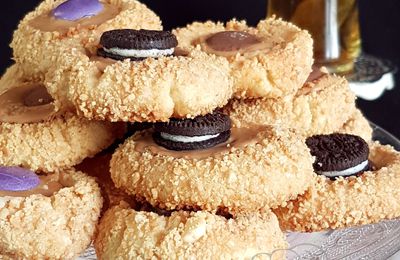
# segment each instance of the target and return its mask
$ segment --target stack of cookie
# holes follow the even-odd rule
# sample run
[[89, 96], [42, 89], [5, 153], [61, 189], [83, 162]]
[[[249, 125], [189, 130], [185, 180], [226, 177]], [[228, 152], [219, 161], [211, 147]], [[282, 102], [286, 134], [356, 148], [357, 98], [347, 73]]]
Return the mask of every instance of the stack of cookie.
[[[391, 148], [371, 141], [371, 130], [367, 121], [355, 107], [355, 98], [345, 79], [312, 67], [312, 39], [307, 32], [281, 20], [267, 19], [252, 27], [235, 20], [225, 23], [195, 23], [171, 32], [163, 31], [160, 20], [151, 10], [135, 0], [47, 0], [21, 21], [11, 44], [16, 62], [0, 80], [0, 143], [0, 259], [72, 259], [88, 246], [93, 238], [99, 259], [174, 258], [246, 258], [266, 255], [283, 260], [287, 246], [283, 230], [313, 231], [369, 223], [400, 216], [400, 192], [395, 188], [400, 182], [400, 154]], [[94, 233], [103, 206], [104, 213]]]

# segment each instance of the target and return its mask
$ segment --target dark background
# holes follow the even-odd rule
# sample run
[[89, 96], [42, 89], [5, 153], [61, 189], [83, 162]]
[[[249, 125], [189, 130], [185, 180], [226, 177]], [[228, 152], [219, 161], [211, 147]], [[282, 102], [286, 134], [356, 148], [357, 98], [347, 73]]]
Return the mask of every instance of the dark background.
[[[183, 26], [195, 20], [204, 21], [208, 19], [225, 21], [234, 17], [248, 20], [248, 24], [255, 25], [257, 21], [264, 18], [266, 13], [266, 1], [262, 0], [233, 1], [209, 0], [188, 1], [182, 0], [142, 0], [160, 16], [166, 29], [170, 29], [179, 26]], [[359, 2], [361, 27], [364, 52], [392, 60], [399, 68], [400, 64], [400, 0], [361, 0]], [[400, 73], [396, 73], [397, 86], [391, 91], [386, 92], [381, 98], [375, 101], [365, 101], [360, 99], [357, 101], [358, 105], [364, 112], [367, 118], [391, 132], [398, 137], [400, 136]], [[0, 51], [1, 55], [0, 66], [0, 73], [4, 72], [5, 68], [11, 64], [11, 51], [8, 45], [11, 40], [12, 32], [17, 26], [18, 22], [24, 14], [33, 9], [41, 0], [15, 0], [3, 5], [0, 11], [0, 22], [2, 33], [0, 40]]]

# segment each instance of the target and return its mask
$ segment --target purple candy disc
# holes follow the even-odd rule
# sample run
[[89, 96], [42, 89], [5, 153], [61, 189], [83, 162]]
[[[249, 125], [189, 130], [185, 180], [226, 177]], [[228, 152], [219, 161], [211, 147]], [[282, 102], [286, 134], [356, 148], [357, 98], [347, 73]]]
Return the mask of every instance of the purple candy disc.
[[40, 184], [40, 180], [38, 176], [33, 172], [29, 170], [23, 168], [17, 167], [0, 167], [0, 190], [9, 191], [23, 191], [30, 190], [36, 187]]
[[58, 19], [65, 20], [73, 21], [81, 19], [81, 18], [95, 16], [103, 10], [103, 5], [97, 0], [68, 0], [56, 7], [53, 11], [53, 16]]

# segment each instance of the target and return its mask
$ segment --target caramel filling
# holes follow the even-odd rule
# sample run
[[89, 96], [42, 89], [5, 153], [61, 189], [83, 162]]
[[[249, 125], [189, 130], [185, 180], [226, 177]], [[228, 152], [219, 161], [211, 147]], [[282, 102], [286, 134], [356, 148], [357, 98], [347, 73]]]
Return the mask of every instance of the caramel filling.
[[41, 176], [39, 177], [41, 181], [39, 185], [33, 189], [25, 191], [4, 191], [0, 190], [0, 198], [3, 197], [28, 197], [32, 195], [39, 194], [49, 197], [60, 190], [66, 186], [62, 183], [62, 178], [57, 174], [52, 174], [54, 175], [45, 176]]
[[217, 145], [211, 148], [206, 149], [202, 150], [178, 151], [169, 150], [161, 146], [157, 145], [154, 141], [152, 137], [152, 131], [148, 131], [144, 132], [142, 136], [135, 141], [135, 151], [142, 153], [148, 151], [154, 154], [165, 156], [168, 156], [176, 158], [203, 159], [217, 156], [222, 155], [229, 152], [233, 148], [241, 148], [251, 144], [263, 141], [258, 137], [258, 133], [266, 127], [259, 126], [255, 126], [250, 128], [232, 128], [230, 138], [225, 142]]
[[103, 11], [97, 15], [80, 19], [75, 21], [57, 19], [52, 15], [52, 11], [43, 14], [38, 16], [30, 21], [30, 26], [36, 29], [46, 32], [52, 32], [57, 31], [61, 33], [61, 34], [65, 34], [69, 32], [71, 28], [82, 29], [89, 29], [96, 26], [100, 25], [109, 20], [117, 16], [122, 10], [117, 6], [105, 3], [102, 3], [104, 7]]
[[225, 57], [234, 56], [239, 53], [242, 54], [248, 53], [256, 51], [265, 51], [272, 48], [272, 43], [264, 40], [252, 34], [242, 31], [222, 31], [208, 36], [201, 41], [201, 45], [203, 50], [209, 53]]
[[55, 106], [52, 104], [53, 100], [43, 85], [37, 84], [24, 84], [20, 86], [12, 88], [0, 95], [0, 122], [13, 123], [34, 123], [49, 120], [55, 115]]

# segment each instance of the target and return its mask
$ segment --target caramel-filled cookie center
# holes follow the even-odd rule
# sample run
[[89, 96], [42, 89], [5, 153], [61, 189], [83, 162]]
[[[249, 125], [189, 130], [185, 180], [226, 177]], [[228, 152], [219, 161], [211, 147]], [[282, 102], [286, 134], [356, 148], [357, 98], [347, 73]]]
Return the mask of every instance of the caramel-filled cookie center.
[[23, 84], [23, 85], [14, 87], [0, 95], [0, 122], [11, 123], [34, 123], [49, 120], [55, 115], [55, 108], [52, 103], [54, 100], [49, 94], [44, 86], [40, 84]]
[[211, 148], [199, 150], [177, 151], [169, 150], [161, 146], [157, 145], [154, 141], [152, 137], [152, 131], [147, 131], [139, 138], [135, 142], [135, 151], [142, 153], [148, 151], [152, 153], [157, 155], [168, 156], [176, 158], [203, 159], [210, 157], [221, 156], [224, 154], [229, 152], [233, 148], [241, 148], [251, 144], [257, 143], [263, 140], [259, 137], [258, 138], [258, 133], [266, 128], [259, 126], [255, 126], [250, 128], [232, 128], [230, 138], [225, 142], [217, 145]]
[[63, 183], [63, 179], [57, 173], [56, 175], [52, 174], [54, 175], [45, 176], [41, 176], [39, 177], [41, 182], [38, 186], [33, 189], [25, 191], [6, 191], [0, 190], [0, 198], [3, 197], [28, 197], [32, 195], [39, 194], [49, 197], [63, 188], [66, 187], [66, 183]]
[[114, 18], [121, 12], [121, 8], [112, 4], [102, 3], [104, 7], [103, 11], [97, 15], [80, 19], [75, 21], [71, 21], [67, 20], [57, 19], [53, 16], [52, 11], [42, 14], [31, 20], [29, 24], [34, 28], [46, 32], [52, 32], [57, 31], [62, 34], [67, 33], [71, 28], [82, 29], [88, 29], [93, 26], [97, 26], [102, 24], [109, 20]]
[[261, 43], [261, 41], [255, 36], [246, 32], [236, 31], [225, 31], [216, 33], [207, 38], [205, 42], [208, 46], [210, 48], [216, 51], [227, 52], [237, 51], [245, 49], [253, 45]]
[[255, 35], [242, 31], [224, 31], [216, 33], [207, 36], [201, 40], [202, 49], [206, 52], [220, 56], [226, 56], [224, 57], [234, 56], [239, 53], [241, 54], [245, 54], [256, 51], [264, 51], [272, 48], [272, 43], [261, 38]]

